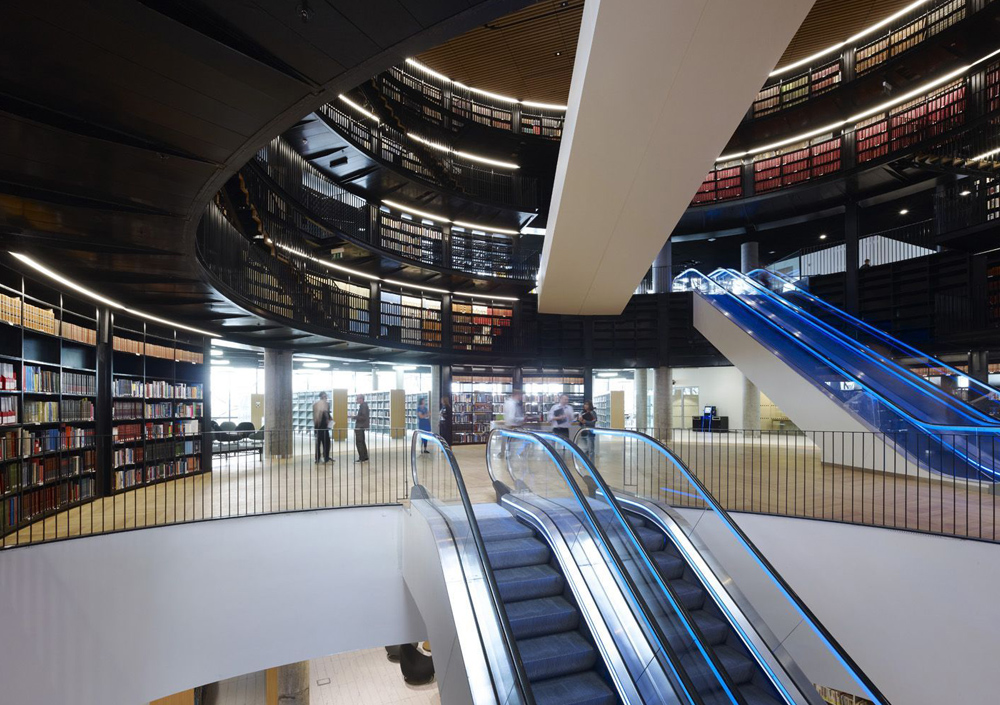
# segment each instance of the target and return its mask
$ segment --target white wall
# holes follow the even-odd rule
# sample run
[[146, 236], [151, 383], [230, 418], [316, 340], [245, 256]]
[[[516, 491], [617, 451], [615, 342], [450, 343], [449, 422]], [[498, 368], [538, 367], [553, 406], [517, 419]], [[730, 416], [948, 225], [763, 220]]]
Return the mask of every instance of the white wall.
[[[699, 386], [699, 401], [701, 406], [716, 405], [718, 416], [729, 416], [729, 428], [734, 429], [743, 429], [743, 419], [744, 376], [740, 370], [733, 366], [686, 368], [673, 368], [672, 373], [675, 386]], [[690, 419], [674, 420], [674, 425], [679, 428], [690, 428]]]
[[141, 530], [0, 552], [0, 685], [3, 702], [39, 705], [137, 705], [184, 689], [275, 666], [338, 652], [423, 640], [427, 632], [402, 579], [400, 548], [402, 507], [370, 507], [241, 518]]
[[995, 597], [1000, 578], [1000, 545], [930, 535], [809, 520], [734, 514], [737, 522], [814, 613], [889, 700], [896, 705], [939, 705], [943, 703], [993, 704], [999, 701], [996, 664], [1000, 635], [1000, 602]]

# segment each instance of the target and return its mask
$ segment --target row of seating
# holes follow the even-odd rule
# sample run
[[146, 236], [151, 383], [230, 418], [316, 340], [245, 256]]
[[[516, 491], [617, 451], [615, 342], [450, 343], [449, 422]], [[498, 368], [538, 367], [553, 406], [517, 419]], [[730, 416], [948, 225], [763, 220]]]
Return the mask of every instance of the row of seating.
[[264, 439], [264, 426], [257, 430], [252, 422], [245, 421], [238, 424], [231, 421], [227, 421], [220, 424], [212, 419], [210, 426], [212, 433], [212, 453], [219, 455], [228, 455], [250, 453], [256, 453], [261, 460], [263, 459]]

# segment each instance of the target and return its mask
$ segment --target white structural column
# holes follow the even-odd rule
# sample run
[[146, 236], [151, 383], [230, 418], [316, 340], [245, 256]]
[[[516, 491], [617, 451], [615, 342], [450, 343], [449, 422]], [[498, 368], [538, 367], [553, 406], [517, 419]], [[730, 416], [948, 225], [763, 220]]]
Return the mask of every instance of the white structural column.
[[265, 451], [269, 456], [287, 457], [293, 453], [293, 430], [292, 426], [293, 402], [292, 388], [293, 372], [293, 356], [292, 351], [265, 349], [264, 359], [265, 365], [265, 412], [264, 419], [266, 431], [265, 436]]
[[[760, 391], [750, 379], [744, 375], [743, 406], [743, 429], [753, 432], [752, 436], [760, 431]], [[746, 242], [741, 244], [741, 271], [747, 273], [759, 267], [759, 247], [757, 242]]]
[[431, 426], [434, 433], [439, 433], [440, 423], [441, 376], [441, 368], [438, 364], [431, 366], [431, 390], [429, 394], [428, 401], [431, 417]]
[[673, 404], [673, 389], [672, 370], [668, 367], [659, 367], [654, 370], [654, 414], [653, 425], [656, 430], [656, 436], [662, 440], [669, 441], [673, 424], [672, 412]]
[[619, 314], [711, 168], [812, 5], [814, 0], [587, 0], [583, 16], [540, 271], [539, 310], [548, 314]]
[[647, 410], [648, 397], [648, 374], [646, 368], [637, 368], [634, 372], [635, 412], [635, 429], [643, 431], [650, 426]]

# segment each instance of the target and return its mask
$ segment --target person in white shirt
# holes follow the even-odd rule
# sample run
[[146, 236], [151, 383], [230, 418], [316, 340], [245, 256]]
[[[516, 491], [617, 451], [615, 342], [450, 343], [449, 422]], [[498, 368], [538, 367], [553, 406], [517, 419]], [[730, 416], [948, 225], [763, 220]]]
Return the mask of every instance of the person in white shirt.
[[551, 422], [553, 433], [565, 437], [568, 441], [570, 433], [570, 429], [576, 418], [573, 408], [569, 402], [569, 397], [566, 395], [561, 395], [558, 402], [551, 407], [548, 413], [548, 420]]
[[515, 390], [506, 399], [504, 405], [504, 425], [506, 428], [519, 429], [523, 427], [525, 419], [523, 399], [523, 394], [521, 390]]

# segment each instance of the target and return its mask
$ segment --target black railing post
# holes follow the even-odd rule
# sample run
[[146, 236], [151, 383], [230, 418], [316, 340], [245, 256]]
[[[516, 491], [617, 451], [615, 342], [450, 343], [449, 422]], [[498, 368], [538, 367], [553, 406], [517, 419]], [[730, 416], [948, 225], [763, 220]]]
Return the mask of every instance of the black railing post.
[[441, 308], [442, 330], [442, 349], [451, 351], [453, 345], [452, 306], [452, 298], [451, 294], [442, 294]]
[[96, 360], [97, 374], [96, 381], [95, 410], [96, 478], [95, 497], [108, 496], [111, 491], [111, 477], [113, 461], [112, 417], [113, 393], [112, 384], [113, 344], [113, 323], [110, 311], [107, 307], [102, 307], [97, 310]]
[[859, 309], [859, 230], [859, 206], [853, 198], [848, 198], [845, 204], [844, 225], [845, 249], [845, 309], [853, 315], [858, 315]]
[[741, 182], [743, 198], [749, 198], [755, 194], [755, 188], [753, 168], [753, 157], [747, 157], [741, 160]]
[[380, 285], [379, 281], [371, 281], [369, 292], [369, 337], [375, 339], [381, 337], [381, 308]]

